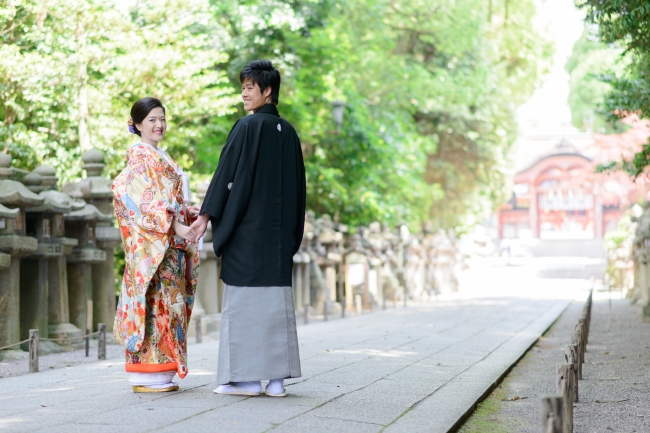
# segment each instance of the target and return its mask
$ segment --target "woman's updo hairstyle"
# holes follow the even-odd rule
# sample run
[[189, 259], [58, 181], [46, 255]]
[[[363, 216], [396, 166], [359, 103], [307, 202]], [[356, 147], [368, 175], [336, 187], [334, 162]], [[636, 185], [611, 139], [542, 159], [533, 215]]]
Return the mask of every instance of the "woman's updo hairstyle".
[[149, 113], [155, 108], [162, 108], [164, 114], [165, 112], [165, 108], [159, 99], [151, 97], [145, 97], [134, 103], [130, 112], [130, 118], [128, 122], [128, 128], [130, 133], [140, 136], [142, 135], [135, 125], [142, 123]]

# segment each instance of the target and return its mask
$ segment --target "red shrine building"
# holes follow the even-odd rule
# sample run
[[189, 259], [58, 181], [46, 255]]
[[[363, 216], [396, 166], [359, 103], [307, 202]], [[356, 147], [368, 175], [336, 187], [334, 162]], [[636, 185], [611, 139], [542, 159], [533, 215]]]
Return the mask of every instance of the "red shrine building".
[[626, 173], [596, 173], [597, 164], [611, 160], [620, 160], [622, 154], [633, 154], [636, 148], [648, 141], [648, 125], [638, 125], [620, 135], [581, 134], [574, 137], [580, 149], [566, 137], [560, 137], [549, 150], [532, 158], [515, 173], [511, 198], [498, 212], [498, 238], [503, 239], [601, 239], [608, 232], [615, 230], [624, 211], [632, 204], [647, 196], [647, 185], [645, 177], [633, 182]]

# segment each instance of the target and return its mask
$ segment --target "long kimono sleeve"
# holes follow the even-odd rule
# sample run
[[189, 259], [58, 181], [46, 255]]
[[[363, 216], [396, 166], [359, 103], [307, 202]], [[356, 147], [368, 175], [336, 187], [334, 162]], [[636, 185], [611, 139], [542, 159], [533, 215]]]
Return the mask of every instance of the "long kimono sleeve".
[[128, 211], [130, 224], [141, 231], [152, 232], [162, 234], [170, 233], [173, 217], [172, 213], [176, 208], [173, 198], [175, 191], [164, 191], [160, 174], [155, 171], [161, 163], [153, 158], [151, 152], [135, 147], [129, 156], [127, 168], [130, 172], [127, 178], [122, 193], [118, 196]]
[[219, 163], [211, 182], [201, 209], [200, 214], [209, 214], [212, 220], [213, 228], [213, 243], [217, 256], [221, 255], [223, 248], [227, 243], [244, 214], [248, 206], [252, 191], [257, 160], [257, 152], [261, 135], [261, 131], [255, 129], [246, 123], [240, 121], [233, 127], [220, 158]]
[[298, 252], [304, 235], [304, 230], [306, 206], [306, 180], [304, 162], [301, 145], [297, 134], [295, 138], [296, 153], [297, 153], [296, 157], [297, 187], [297, 196], [298, 200], [297, 207], [297, 223], [295, 233], [294, 255]]

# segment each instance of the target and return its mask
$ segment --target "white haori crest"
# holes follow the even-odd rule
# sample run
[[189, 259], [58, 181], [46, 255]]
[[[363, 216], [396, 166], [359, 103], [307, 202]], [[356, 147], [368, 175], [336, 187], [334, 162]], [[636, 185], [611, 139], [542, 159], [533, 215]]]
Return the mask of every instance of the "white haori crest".
[[281, 131], [282, 130], [281, 125], [282, 124], [278, 124], [277, 127], [278, 131]]

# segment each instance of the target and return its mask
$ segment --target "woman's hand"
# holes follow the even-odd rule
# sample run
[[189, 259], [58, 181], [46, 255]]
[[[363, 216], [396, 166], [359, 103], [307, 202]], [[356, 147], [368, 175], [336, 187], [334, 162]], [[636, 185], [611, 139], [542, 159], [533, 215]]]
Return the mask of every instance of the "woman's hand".
[[198, 217], [200, 212], [201, 207], [197, 205], [193, 205], [187, 208], [188, 212], [191, 217]]

